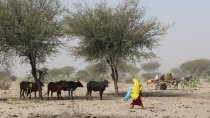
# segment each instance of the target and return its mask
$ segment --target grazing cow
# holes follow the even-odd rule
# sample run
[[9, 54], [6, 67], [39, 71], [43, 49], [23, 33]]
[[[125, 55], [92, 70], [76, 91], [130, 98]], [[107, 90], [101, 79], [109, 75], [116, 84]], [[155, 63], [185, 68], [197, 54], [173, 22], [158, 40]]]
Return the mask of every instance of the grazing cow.
[[[26, 96], [27, 98], [30, 93], [30, 95], [29, 99], [31, 99], [31, 92], [35, 92], [35, 95], [34, 95], [36, 98], [36, 93], [38, 90], [38, 85], [35, 83], [26, 81], [22, 81], [20, 84], [20, 98], [23, 96], [25, 98], [24, 94], [26, 91]], [[45, 85], [41, 82], [40, 81], [41, 86], [43, 86]]]
[[71, 99], [73, 99], [73, 91], [76, 90], [77, 87], [83, 87], [82, 83], [79, 81], [75, 82], [71, 81], [67, 81], [67, 83], [68, 87], [66, 87], [62, 90], [67, 91], [68, 91], [69, 99], [70, 97], [70, 91], [71, 93]]
[[91, 94], [93, 90], [94, 92], [99, 91], [100, 93], [100, 100], [102, 100], [102, 95], [106, 87], [108, 87], [108, 83], [110, 83], [106, 80], [105, 80], [101, 82], [91, 81], [87, 83], [87, 92], [86, 96], [88, 97], [89, 94], [92, 100], [92, 98]]
[[62, 99], [61, 95], [61, 91], [65, 88], [69, 86], [67, 85], [66, 81], [60, 81], [58, 82], [52, 82], [48, 83], [48, 86], [47, 93], [44, 95], [48, 94], [48, 100], [49, 98], [49, 93], [51, 90], [51, 98], [53, 94], [53, 92], [57, 92], [57, 96], [59, 100], [61, 96], [61, 100]]

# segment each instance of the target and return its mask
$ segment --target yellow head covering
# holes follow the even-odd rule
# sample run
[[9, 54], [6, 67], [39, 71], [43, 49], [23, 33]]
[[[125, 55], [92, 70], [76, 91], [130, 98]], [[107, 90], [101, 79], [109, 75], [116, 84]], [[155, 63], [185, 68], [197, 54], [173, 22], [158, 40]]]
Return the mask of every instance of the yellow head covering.
[[152, 82], [152, 80], [150, 78], [148, 81], [147, 79], [147, 84], [153, 83]]
[[139, 96], [140, 89], [139, 80], [135, 78], [133, 80], [134, 84], [132, 88], [132, 92], [131, 97], [133, 100], [136, 100]]

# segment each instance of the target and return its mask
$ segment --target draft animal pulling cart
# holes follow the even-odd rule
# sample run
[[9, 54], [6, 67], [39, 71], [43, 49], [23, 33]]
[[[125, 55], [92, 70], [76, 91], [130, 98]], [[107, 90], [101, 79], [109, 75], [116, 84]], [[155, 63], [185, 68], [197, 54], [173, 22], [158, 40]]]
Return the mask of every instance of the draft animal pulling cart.
[[176, 79], [172, 77], [171, 73], [166, 73], [168, 74], [164, 74], [159, 77], [161, 78], [151, 80], [147, 80], [147, 84], [153, 83], [154, 85], [155, 83], [156, 90], [165, 90], [169, 87], [174, 87], [174, 89], [178, 89], [178, 85], [179, 83]]

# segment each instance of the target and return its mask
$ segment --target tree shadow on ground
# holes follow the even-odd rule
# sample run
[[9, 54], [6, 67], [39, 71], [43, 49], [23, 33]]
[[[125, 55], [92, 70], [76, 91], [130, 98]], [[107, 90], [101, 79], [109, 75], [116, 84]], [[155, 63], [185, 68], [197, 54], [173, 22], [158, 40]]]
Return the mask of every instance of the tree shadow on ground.
[[[156, 91], [151, 91], [147, 92], [149, 91], [143, 92], [142, 93], [142, 97], [185, 97], [191, 95], [190, 93], [184, 92], [180, 92], [182, 91], [178, 92], [175, 90], [156, 90], [158, 91], [154, 90]], [[123, 97], [128, 93], [126, 92], [119, 92], [119, 95], [115, 97]], [[109, 93], [106, 95], [111, 96], [115, 96], [115, 93]]]
[[185, 97], [191, 95], [188, 93], [178, 92], [172, 91], [168, 91], [162, 90], [164, 91], [158, 91], [146, 92], [142, 92], [142, 97]]
[[[58, 100], [91, 100], [91, 99], [89, 96], [88, 98], [85, 96], [74, 96], [73, 99], [72, 99], [67, 96], [63, 96], [62, 99], [60, 99]], [[54, 96], [53, 97], [49, 97], [49, 99], [47, 97], [43, 97], [43, 100], [57, 100], [59, 99], [58, 98]], [[103, 94], [102, 100], [112, 100], [112, 98], [110, 96], [104, 95]], [[99, 95], [97, 96], [92, 96], [92, 100], [100, 100], [100, 96]]]

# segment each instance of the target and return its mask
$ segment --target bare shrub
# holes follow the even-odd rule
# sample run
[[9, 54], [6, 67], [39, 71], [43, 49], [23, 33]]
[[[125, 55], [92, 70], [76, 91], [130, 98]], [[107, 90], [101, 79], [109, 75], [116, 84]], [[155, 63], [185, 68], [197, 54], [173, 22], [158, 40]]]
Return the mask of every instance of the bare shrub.
[[78, 104], [75, 104], [77, 103], [73, 101], [71, 106], [73, 107], [71, 107], [73, 112], [73, 117], [80, 118], [84, 115], [83, 111], [84, 113], [84, 109]]
[[0, 89], [4, 90], [8, 90], [9, 89], [11, 85], [11, 81], [5, 80], [0, 80]]
[[13, 75], [11, 76], [10, 77], [11, 82], [12, 81], [16, 81], [17, 79], [17, 77]]

